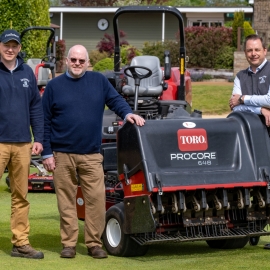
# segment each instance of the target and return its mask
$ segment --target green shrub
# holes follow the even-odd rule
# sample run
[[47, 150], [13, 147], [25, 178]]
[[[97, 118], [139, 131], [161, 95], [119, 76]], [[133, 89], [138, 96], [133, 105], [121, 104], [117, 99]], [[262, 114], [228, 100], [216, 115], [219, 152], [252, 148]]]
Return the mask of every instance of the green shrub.
[[233, 21], [226, 21], [224, 24], [225, 27], [232, 27]]
[[93, 71], [101, 72], [109, 70], [114, 70], [114, 60], [111, 58], [105, 58], [96, 63], [93, 67]]
[[215, 69], [233, 69], [234, 58], [234, 54], [235, 48], [230, 46], [225, 46], [219, 49], [215, 59], [214, 66]]
[[121, 47], [121, 53], [120, 51], [121, 59], [121, 64], [124, 65], [130, 65], [131, 60], [136, 56], [139, 56], [143, 54], [138, 50], [138, 49], [131, 45], [125, 45]]
[[244, 11], [239, 11], [234, 13], [234, 18], [232, 26], [233, 31], [232, 29], [233, 45], [235, 47], [237, 47], [238, 27], [239, 27], [243, 28], [244, 18]]
[[[232, 46], [232, 29], [227, 27], [185, 27], [186, 47], [186, 54], [188, 57], [187, 68], [216, 68], [231, 69], [233, 66], [233, 51], [235, 50]], [[164, 51], [167, 50], [170, 52], [171, 64], [173, 66], [179, 66], [179, 42], [171, 40], [168, 40], [163, 42], [159, 41], [154, 43], [145, 42], [142, 50], [144, 55], [154, 55], [159, 58], [162, 66], [164, 65]], [[179, 31], [175, 37], [179, 40]]]
[[255, 31], [254, 30], [248, 21], [245, 21], [243, 24], [244, 33], [244, 37], [246, 37], [252, 34], [255, 34]]
[[213, 79], [213, 76], [209, 74], [204, 74], [202, 78], [202, 80], [209, 80]]
[[[186, 27], [185, 32], [186, 54], [189, 60], [186, 64], [187, 68], [206, 68], [233, 69], [233, 53], [235, 49], [232, 45], [232, 29], [227, 27]], [[142, 55], [153, 55], [158, 57], [162, 66], [164, 66], [164, 53], [166, 50], [170, 52], [171, 64], [173, 66], [179, 66], [179, 42], [175, 40], [167, 40], [163, 42], [159, 41], [151, 43], [152, 42], [145, 42], [142, 51]], [[122, 61], [123, 64], [127, 64], [121, 50], [121, 58], [125, 61]], [[179, 37], [179, 33], [177, 33], [176, 38], [178, 41]]]
[[[104, 36], [99, 42], [96, 47], [101, 52], [107, 52], [107, 53], [109, 57], [113, 55], [114, 51], [115, 41], [114, 35], [111, 35], [107, 33], [105, 33]], [[124, 38], [126, 37], [126, 33], [124, 31], [120, 30], [119, 33], [119, 39], [120, 37], [119, 44], [120, 46], [129, 45], [129, 44]]]
[[103, 59], [108, 58], [108, 53], [104, 51], [103, 52], [99, 52], [99, 50], [91, 50], [89, 54], [90, 64], [93, 66], [98, 62]]
[[[185, 27], [186, 47], [186, 55], [188, 56], [189, 60], [186, 67], [193, 68], [201, 68], [199, 67], [208, 68], [215, 68], [216, 64], [216, 58], [218, 58], [220, 53], [224, 50], [223, 48], [228, 46], [231, 47], [232, 45], [232, 29], [225, 27], [208, 27], [210, 28], [202, 27]], [[224, 66], [219, 68], [225, 68]]]
[[142, 48], [143, 55], [152, 55], [157, 56], [160, 60], [161, 65], [164, 66], [164, 53], [166, 50], [170, 52], [171, 64], [173, 66], [178, 66], [179, 64], [179, 42], [171, 40], [167, 40], [163, 42], [159, 41], [154, 43], [145, 42], [144, 45], [143, 50]]
[[[21, 33], [25, 29], [31, 26], [50, 26], [49, 9], [49, 0], [31, 0], [33, 1], [25, 0], [0, 0], [0, 12], [1, 16], [0, 33], [7, 29], [12, 28], [16, 30]], [[25, 36], [22, 41], [22, 49], [26, 54], [26, 58], [43, 58], [46, 54], [46, 46], [47, 40], [49, 36], [49, 31], [29, 31]]]

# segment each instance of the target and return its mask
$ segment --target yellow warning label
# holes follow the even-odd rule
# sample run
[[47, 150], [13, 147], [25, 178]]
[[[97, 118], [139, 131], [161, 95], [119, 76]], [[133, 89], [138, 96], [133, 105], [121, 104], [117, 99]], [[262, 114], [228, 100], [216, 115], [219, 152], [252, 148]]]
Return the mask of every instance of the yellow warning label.
[[138, 191], [142, 191], [143, 189], [143, 184], [132, 184], [131, 187], [131, 191], [133, 192]]
[[184, 60], [185, 59], [181, 58], [180, 69], [180, 73], [181, 75], [184, 74], [185, 70], [184, 64]]

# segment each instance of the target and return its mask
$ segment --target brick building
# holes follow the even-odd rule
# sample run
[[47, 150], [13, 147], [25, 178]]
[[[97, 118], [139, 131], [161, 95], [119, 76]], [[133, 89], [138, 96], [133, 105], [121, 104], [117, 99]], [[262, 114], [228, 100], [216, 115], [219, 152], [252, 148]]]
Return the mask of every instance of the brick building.
[[[256, 33], [259, 35], [263, 38], [265, 42], [267, 47], [270, 48], [270, 0], [249, 0], [249, 4], [254, 7], [253, 8], [253, 29], [258, 32]], [[247, 68], [249, 64], [248, 63], [245, 57], [245, 55], [243, 51], [235, 51], [234, 54], [234, 70], [233, 72], [234, 76], [241, 70]], [[268, 52], [266, 57], [269, 61], [270, 59], [270, 52]]]
[[254, 2], [253, 7], [253, 13], [254, 11], [253, 18], [253, 27], [261, 37], [265, 40], [267, 47], [269, 47], [270, 43], [270, 0], [254, 0], [251, 2]]

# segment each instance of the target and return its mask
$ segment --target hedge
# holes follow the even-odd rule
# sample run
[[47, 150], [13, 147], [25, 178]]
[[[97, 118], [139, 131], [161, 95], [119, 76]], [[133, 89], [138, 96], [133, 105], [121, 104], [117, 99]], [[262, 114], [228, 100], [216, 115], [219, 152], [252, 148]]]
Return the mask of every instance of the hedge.
[[[1, 34], [4, 30], [11, 28], [14, 29], [20, 33], [25, 29], [31, 26], [50, 26], [49, 9], [49, 0], [0, 0], [0, 9], [1, 19], [0, 30]], [[47, 39], [49, 35], [48, 31], [30, 31], [24, 37], [22, 41], [22, 51], [26, 51], [27, 58], [43, 58], [46, 54], [46, 47]]]

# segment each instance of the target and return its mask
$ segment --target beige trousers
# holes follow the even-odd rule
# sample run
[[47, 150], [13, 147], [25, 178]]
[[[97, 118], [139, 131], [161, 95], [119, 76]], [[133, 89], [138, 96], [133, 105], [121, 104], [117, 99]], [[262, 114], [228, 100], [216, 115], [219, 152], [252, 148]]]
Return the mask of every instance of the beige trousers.
[[28, 180], [30, 164], [32, 144], [30, 143], [0, 143], [0, 176], [1, 178], [6, 167], [8, 167], [10, 183], [11, 195], [11, 230], [13, 235], [11, 241], [14, 245], [19, 246], [25, 245], [29, 243], [28, 237], [30, 228], [28, 216], [30, 207], [29, 203], [27, 199], [28, 187]]
[[100, 153], [80, 155], [68, 153], [54, 152], [54, 155], [56, 163], [56, 168], [54, 172], [54, 182], [60, 216], [60, 228], [61, 242], [64, 247], [75, 247], [78, 239], [78, 222], [76, 206], [76, 197], [79, 179], [84, 198], [85, 208], [85, 218], [84, 231], [85, 243], [88, 248], [95, 246], [102, 246], [101, 238], [105, 225], [105, 195], [104, 174], [102, 166], [103, 157]]

